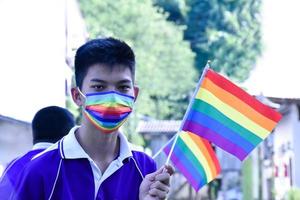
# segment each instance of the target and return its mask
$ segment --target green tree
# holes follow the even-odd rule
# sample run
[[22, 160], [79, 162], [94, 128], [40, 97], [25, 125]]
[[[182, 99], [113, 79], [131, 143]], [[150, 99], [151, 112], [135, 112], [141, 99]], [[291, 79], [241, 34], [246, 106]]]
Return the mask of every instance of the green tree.
[[102, 36], [113, 36], [126, 41], [132, 46], [136, 54], [137, 62], [137, 84], [141, 87], [141, 92], [137, 104], [137, 110], [139, 114], [145, 115], [159, 119], [180, 119], [183, 115], [187, 105], [189, 94], [194, 88], [197, 77], [197, 73], [194, 69], [194, 53], [191, 51], [189, 43], [183, 40], [183, 27], [177, 26], [172, 22], [166, 20], [167, 16], [159, 8], [154, 6], [151, 0], [117, 0], [119, 1], [103, 0], [99, 1], [95, 0], [80, 0], [80, 6], [88, 28], [91, 38]]
[[165, 13], [167, 13], [167, 19], [176, 23], [177, 24], [181, 24], [181, 25], [185, 24], [185, 21], [187, 8], [185, 0], [153, 0], [154, 4], [162, 8]]
[[300, 199], [300, 189], [298, 188], [293, 188], [289, 190], [287, 194], [287, 199], [290, 200], [296, 200]]
[[260, 12], [261, 0], [212, 0], [208, 1], [200, 0], [179, 0], [175, 1], [165, 0], [153, 0], [155, 4], [161, 7], [166, 12], [170, 14], [168, 19], [187, 26], [185, 33], [185, 39], [190, 41], [192, 50], [196, 53], [195, 66], [201, 72], [207, 60], [212, 60], [211, 64], [214, 69], [221, 72], [238, 81], [244, 81], [248, 76], [250, 71], [255, 64], [257, 58], [261, 52]]
[[185, 38], [191, 42], [191, 46], [196, 55], [196, 65], [199, 70], [201, 70], [208, 59], [212, 60], [212, 66], [215, 70], [220, 71], [232, 78], [240, 81], [245, 80], [248, 76], [250, 71], [255, 64], [257, 56], [261, 54], [260, 12], [261, 0], [213, 0], [209, 1], [187, 0], [187, 4], [189, 8], [186, 21], [187, 23], [187, 29], [185, 33]]

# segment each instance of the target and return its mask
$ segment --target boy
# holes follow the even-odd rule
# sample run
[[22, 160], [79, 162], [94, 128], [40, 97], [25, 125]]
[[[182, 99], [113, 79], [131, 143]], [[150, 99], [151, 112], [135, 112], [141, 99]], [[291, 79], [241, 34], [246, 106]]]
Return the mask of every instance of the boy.
[[76, 199], [80, 200], [101, 199], [110, 200], [117, 199], [127, 200], [141, 199], [165, 199], [169, 189], [169, 180], [173, 170], [171, 166], [166, 166], [156, 171], [156, 166], [153, 160], [144, 153], [132, 150], [126, 138], [118, 129], [124, 123], [131, 112], [139, 90], [134, 84], [135, 68], [135, 57], [131, 48], [124, 42], [111, 38], [91, 40], [79, 48], [75, 57], [75, 77], [77, 87], [72, 89], [72, 96], [75, 103], [82, 108], [83, 116], [81, 126], [73, 128], [67, 136], [33, 160], [23, 172], [23, 177], [18, 186], [18, 199]]
[[0, 199], [9, 199], [11, 194], [15, 192], [14, 190], [20, 173], [28, 162], [36, 155], [52, 145], [68, 133], [72, 127], [74, 127], [75, 123], [73, 115], [67, 110], [63, 108], [56, 106], [51, 106], [40, 109], [35, 115], [31, 123], [33, 139], [33, 148], [25, 154], [18, 158], [13, 160], [7, 167], [3, 175], [0, 180]]

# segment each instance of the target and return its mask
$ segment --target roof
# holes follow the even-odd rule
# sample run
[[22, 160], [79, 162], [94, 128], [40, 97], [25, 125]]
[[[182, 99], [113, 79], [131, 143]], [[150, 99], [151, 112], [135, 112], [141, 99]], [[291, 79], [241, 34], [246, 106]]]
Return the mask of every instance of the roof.
[[142, 133], [175, 133], [179, 130], [181, 122], [180, 120], [152, 120], [150, 121], [140, 121], [137, 128], [137, 132]]
[[31, 123], [24, 121], [12, 118], [13, 117], [4, 116], [0, 114], [0, 121], [3, 121], [15, 123], [19, 123], [25, 125], [30, 125]]

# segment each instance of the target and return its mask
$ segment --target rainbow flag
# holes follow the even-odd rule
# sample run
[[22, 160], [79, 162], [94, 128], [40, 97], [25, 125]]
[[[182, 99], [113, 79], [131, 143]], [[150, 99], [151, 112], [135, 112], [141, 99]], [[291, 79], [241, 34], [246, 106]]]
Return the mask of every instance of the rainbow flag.
[[250, 152], [264, 139], [265, 139], [274, 128], [281, 118], [280, 114], [271, 108], [265, 105], [225, 78], [212, 70], [208, 69], [199, 87], [188, 111], [187, 116], [183, 123], [182, 130], [190, 132], [208, 140], [241, 160], [245, 159]]
[[[201, 187], [205, 185], [217, 177], [220, 172], [220, 165], [216, 156], [211, 146], [208, 141], [190, 132], [183, 132], [177, 133], [179, 134], [177, 139], [172, 153], [170, 158], [173, 163], [181, 172], [187, 179], [195, 190], [198, 191]], [[167, 156], [170, 152], [170, 151], [175, 138], [163, 149]]]

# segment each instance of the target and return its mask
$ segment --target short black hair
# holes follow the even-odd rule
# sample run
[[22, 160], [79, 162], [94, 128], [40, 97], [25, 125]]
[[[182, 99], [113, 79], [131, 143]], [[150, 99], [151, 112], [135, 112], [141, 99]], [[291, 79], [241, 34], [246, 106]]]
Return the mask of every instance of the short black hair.
[[35, 144], [38, 142], [48, 142], [55, 143], [69, 132], [71, 128], [75, 126], [75, 122], [74, 117], [68, 110], [57, 106], [50, 106], [48, 107], [43, 108], [36, 113], [32, 121], [32, 123], [33, 143]]
[[135, 56], [133, 51], [130, 46], [125, 43], [125, 42], [118, 39], [113, 38], [109, 37], [110, 38], [102, 38], [91, 40], [86, 43], [79, 48], [76, 53], [75, 58], [75, 76], [76, 86], [81, 89], [84, 78], [85, 77], [90, 66], [97, 64], [102, 64], [112, 68], [116, 65], [123, 65], [129, 68], [131, 72], [133, 80], [135, 75]]

